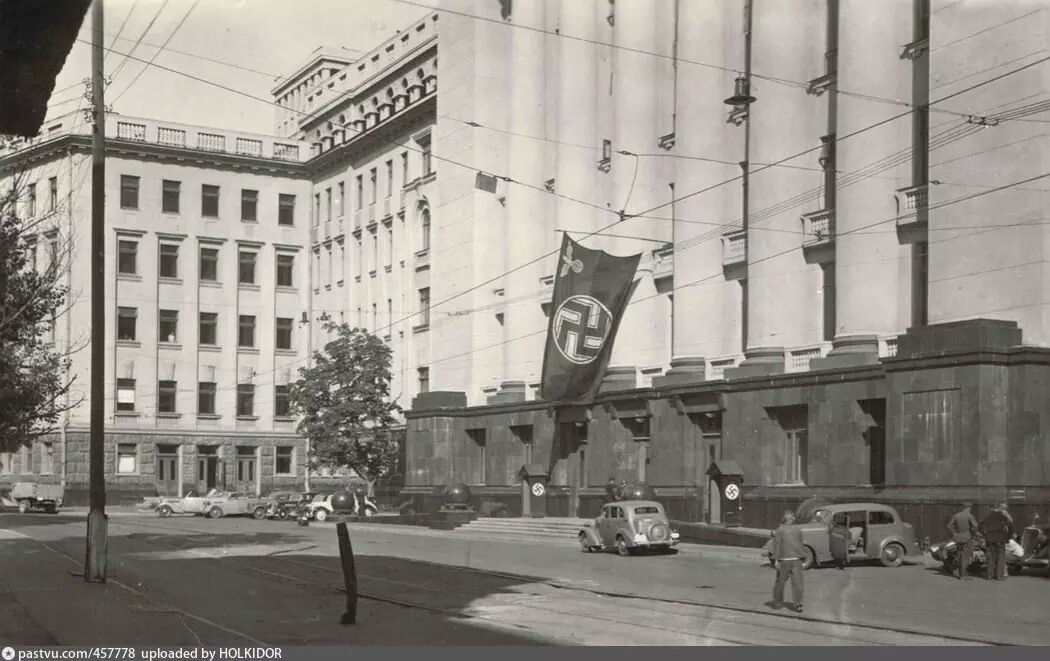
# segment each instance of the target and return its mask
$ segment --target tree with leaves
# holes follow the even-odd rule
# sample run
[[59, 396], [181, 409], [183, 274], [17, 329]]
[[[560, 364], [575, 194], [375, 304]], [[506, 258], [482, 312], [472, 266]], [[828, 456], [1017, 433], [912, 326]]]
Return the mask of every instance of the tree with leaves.
[[373, 496], [376, 481], [397, 469], [401, 448], [400, 439], [403, 431], [395, 416], [402, 411], [390, 398], [391, 366], [391, 350], [381, 339], [363, 330], [329, 322], [323, 328], [336, 336], [322, 350], [313, 354], [313, 366], [299, 369], [299, 378], [291, 387], [292, 406], [302, 417], [297, 430], [310, 441], [309, 467], [350, 468], [368, 483], [368, 496]]
[[[8, 180], [9, 185], [0, 198], [0, 375], [0, 452], [13, 452], [42, 436], [55, 432], [62, 413], [79, 404], [66, 398], [74, 379], [69, 374], [70, 361], [68, 353], [59, 351], [52, 340], [66, 294], [62, 279], [68, 264], [67, 253], [59, 248], [53, 210], [30, 219], [19, 216], [20, 202], [26, 189], [24, 175], [19, 174]], [[47, 268], [37, 269], [37, 237], [46, 235], [54, 238]]]

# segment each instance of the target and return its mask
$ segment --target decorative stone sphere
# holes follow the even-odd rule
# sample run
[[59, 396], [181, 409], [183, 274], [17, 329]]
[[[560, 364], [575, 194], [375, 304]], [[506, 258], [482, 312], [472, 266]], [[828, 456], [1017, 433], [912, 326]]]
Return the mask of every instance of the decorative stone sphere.
[[444, 494], [446, 504], [461, 505], [465, 505], [469, 504], [471, 497], [471, 491], [467, 485], [460, 483], [455, 483], [446, 487]]
[[331, 503], [334, 510], [337, 511], [352, 511], [354, 507], [354, 496], [349, 490], [342, 490], [335, 493], [332, 497]]
[[626, 497], [625, 500], [654, 500], [656, 496], [654, 489], [645, 482], [639, 482], [628, 486]]

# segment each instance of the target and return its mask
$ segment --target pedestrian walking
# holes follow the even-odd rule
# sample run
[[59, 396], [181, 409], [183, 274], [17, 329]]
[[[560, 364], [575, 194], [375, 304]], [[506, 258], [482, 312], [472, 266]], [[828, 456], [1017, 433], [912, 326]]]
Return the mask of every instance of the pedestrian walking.
[[848, 563], [849, 548], [851, 537], [848, 514], [844, 512], [839, 512], [833, 517], [832, 524], [829, 534], [829, 548], [833, 561], [843, 571]]
[[773, 592], [772, 608], [778, 609], [783, 607], [784, 586], [790, 577], [795, 612], [803, 612], [803, 558], [808, 554], [802, 538], [801, 529], [791, 527], [795, 520], [795, 513], [788, 509], [783, 516], [783, 524], [774, 531], [773, 542], [773, 557], [776, 562], [777, 574]]
[[617, 483], [614, 477], [610, 477], [605, 486], [606, 502], [614, 502], [618, 500], [616, 491], [617, 489]]
[[990, 512], [981, 523], [981, 528], [985, 539], [987, 560], [986, 576], [987, 580], [1005, 580], [1007, 576], [1006, 571], [1006, 561], [1005, 544], [1013, 537], [1013, 525], [1011, 517], [1005, 512], [1006, 502], [1000, 502], [992, 507]]
[[972, 504], [967, 502], [962, 504], [962, 509], [954, 515], [948, 524], [948, 528], [957, 547], [959, 563], [957, 577], [961, 580], [966, 577], [972, 554], [974, 542], [973, 537], [978, 533], [978, 524], [972, 513]]

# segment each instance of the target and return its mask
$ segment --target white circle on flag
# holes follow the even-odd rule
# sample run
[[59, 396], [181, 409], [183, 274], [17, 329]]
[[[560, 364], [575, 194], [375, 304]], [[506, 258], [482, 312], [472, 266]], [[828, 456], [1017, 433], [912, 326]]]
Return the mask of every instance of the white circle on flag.
[[585, 365], [594, 361], [598, 356], [611, 331], [613, 319], [609, 309], [600, 301], [590, 296], [578, 294], [568, 297], [559, 307], [554, 314], [553, 335], [554, 343], [563, 357], [575, 364]]
[[739, 487], [734, 483], [730, 483], [732, 484], [727, 485], [724, 492], [727, 499], [732, 500], [736, 500], [739, 495]]
[[545, 491], [544, 485], [541, 483], [534, 483], [531, 489], [532, 492], [536, 497], [544, 495]]

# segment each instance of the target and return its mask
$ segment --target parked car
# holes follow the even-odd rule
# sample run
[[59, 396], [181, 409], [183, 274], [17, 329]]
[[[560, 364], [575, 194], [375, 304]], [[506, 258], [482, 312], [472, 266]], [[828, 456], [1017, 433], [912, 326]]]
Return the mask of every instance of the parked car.
[[243, 492], [227, 492], [221, 491], [212, 493], [203, 500], [203, 510], [208, 518], [216, 518], [227, 516], [249, 515], [256, 519], [265, 518], [267, 506], [265, 500], [247, 494]]
[[64, 490], [61, 485], [40, 484], [33, 482], [17, 482], [12, 485], [9, 499], [17, 503], [19, 513], [27, 513], [35, 509], [42, 510], [48, 513], [56, 513], [63, 503]]
[[222, 492], [213, 489], [205, 496], [198, 496], [195, 491], [190, 491], [183, 497], [165, 497], [161, 498], [154, 508], [158, 515], [163, 518], [169, 517], [174, 514], [188, 514], [199, 515], [205, 513], [204, 504], [207, 498], [214, 496]]
[[1037, 515], [1032, 525], [1028, 526], [1021, 532], [1019, 542], [1024, 552], [1023, 568], [1028, 569], [1042, 568], [1047, 569], [1050, 565], [1050, 544], [1048, 540], [1050, 536], [1050, 523], [1040, 523]]
[[672, 529], [662, 506], [655, 501], [632, 500], [607, 503], [594, 521], [586, 523], [577, 536], [583, 552], [604, 551], [614, 549], [622, 556], [632, 555], [638, 551], [646, 549], [667, 553], [679, 542], [679, 534]]
[[[807, 569], [832, 560], [830, 548], [830, 533], [833, 522], [837, 521], [848, 527], [850, 534], [848, 550], [850, 560], [879, 560], [885, 567], [896, 567], [901, 565], [906, 557], [921, 555], [913, 525], [903, 522], [895, 509], [885, 505], [873, 503], [842, 503], [838, 504], [818, 504], [804, 509], [800, 507], [800, 518], [791, 526], [801, 529], [807, 555], [803, 560], [803, 567]], [[772, 550], [772, 541], [766, 545], [765, 551], [768, 558]]]
[[[335, 494], [327, 494], [319, 499], [315, 497], [314, 501], [310, 503], [311, 518], [321, 522], [325, 521], [330, 516], [336, 512], [332, 504], [332, 500]], [[351, 514], [369, 517], [374, 516], [378, 511], [378, 506], [366, 496], [353, 492], [351, 493], [354, 500], [354, 504]]]
[[331, 504], [331, 499], [334, 494], [329, 493], [327, 494], [316, 494], [308, 504], [307, 517], [319, 521], [325, 521], [329, 515], [334, 514], [334, 509]]
[[287, 518], [287, 515], [284, 517], [279, 516], [282, 511], [286, 511], [288, 506], [298, 502], [303, 494], [296, 492], [273, 492], [267, 498], [268, 502], [265, 517], [271, 519], [276, 518]]

